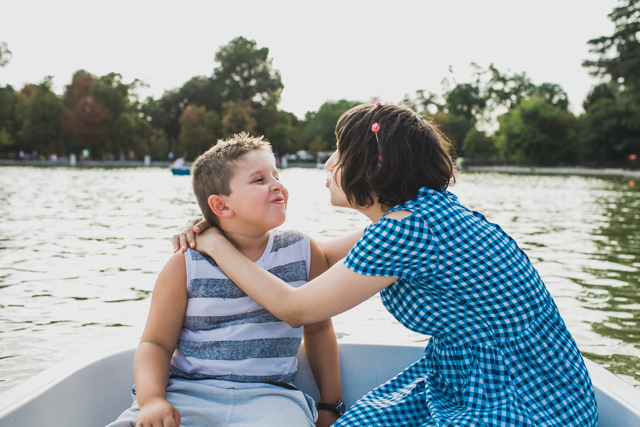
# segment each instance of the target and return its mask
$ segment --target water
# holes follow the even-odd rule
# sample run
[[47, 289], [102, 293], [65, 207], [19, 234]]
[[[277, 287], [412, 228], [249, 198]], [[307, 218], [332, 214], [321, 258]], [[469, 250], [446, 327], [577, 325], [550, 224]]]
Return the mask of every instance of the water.
[[[182, 227], [186, 219], [200, 215], [187, 177], [174, 177], [165, 169], [79, 169], [0, 167], [0, 392], [86, 347], [109, 340], [138, 339], [145, 322], [155, 278], [172, 252], [171, 236]], [[523, 176], [482, 173], [462, 175], [452, 190], [471, 209], [478, 210], [509, 233], [528, 254], [552, 294], [568, 326], [584, 356], [601, 364], [640, 388], [640, 193], [621, 180], [557, 176]], [[339, 236], [368, 224], [367, 218], [353, 211], [332, 207], [328, 201], [324, 171], [310, 169], [284, 169], [280, 175], [290, 191], [289, 218], [284, 227], [304, 230], [317, 240]], [[427, 339], [400, 326], [383, 308], [378, 296], [333, 319], [340, 342], [408, 343]]]

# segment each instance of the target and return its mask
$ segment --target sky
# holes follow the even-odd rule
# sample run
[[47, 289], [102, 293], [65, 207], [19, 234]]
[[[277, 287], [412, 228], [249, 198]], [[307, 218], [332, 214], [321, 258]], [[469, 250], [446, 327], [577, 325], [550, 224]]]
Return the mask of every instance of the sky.
[[98, 76], [117, 71], [127, 83], [137, 78], [149, 85], [138, 92], [140, 97], [161, 97], [164, 91], [177, 88], [196, 75], [210, 76], [216, 66], [214, 57], [219, 48], [239, 36], [256, 41], [259, 48], [268, 46], [274, 69], [280, 70], [284, 87], [279, 107], [302, 118], [307, 111], [316, 111], [324, 102], [343, 99], [365, 102], [375, 97], [384, 102], [398, 103], [408, 94], [413, 98], [418, 89], [443, 94], [441, 82], [446, 77], [459, 83], [471, 81], [471, 62], [486, 68], [492, 63], [501, 71], [526, 72], [534, 84], [557, 83], [566, 91], [574, 113], [580, 113], [582, 102], [592, 86], [598, 83], [581, 65], [583, 60], [596, 58], [589, 51], [588, 40], [613, 33], [614, 26], [607, 16], [617, 4], [618, 0], [398, 0], [394, 1], [358, 0], [287, 1], [283, 0], [219, 0], [148, 1], [137, 0], [98, 2], [83, 0], [5, 0], [1, 7], [0, 42], [5, 41], [12, 52], [12, 61], [0, 71], [0, 85], [10, 84], [18, 90], [26, 83], [39, 83], [48, 75], [53, 76], [54, 90], [61, 95], [77, 69], [84, 69]]

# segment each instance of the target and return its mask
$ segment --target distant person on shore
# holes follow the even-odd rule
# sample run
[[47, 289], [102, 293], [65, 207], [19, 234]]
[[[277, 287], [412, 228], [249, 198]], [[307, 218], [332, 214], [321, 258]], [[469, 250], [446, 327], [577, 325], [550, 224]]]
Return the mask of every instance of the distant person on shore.
[[[212, 259], [193, 249], [177, 252], [168, 262], [158, 277], [153, 293], [148, 320], [134, 362], [136, 402], [108, 427], [140, 426], [199, 427], [222, 425], [287, 427], [292, 426], [328, 427], [335, 420], [343, 404], [336, 336], [330, 318], [292, 327], [274, 316], [241, 291], [216, 265]], [[285, 222], [288, 192], [280, 182], [269, 142], [242, 133], [226, 141], [220, 141], [196, 160], [193, 166], [193, 188], [204, 217], [224, 231], [234, 248], [251, 263], [292, 288], [300, 286], [327, 270], [327, 260], [318, 245], [303, 232], [274, 230]], [[297, 370], [297, 355], [303, 336], [307, 356], [323, 402], [333, 405], [333, 410], [316, 410], [314, 400], [291, 385]]]
[[[242, 290], [277, 317], [294, 326], [323, 320], [352, 308], [379, 292], [385, 306], [398, 321], [415, 332], [431, 336], [424, 357], [356, 402], [333, 426], [550, 426], [595, 427], [598, 418], [594, 391], [584, 361], [552, 298], [526, 254], [498, 225], [488, 222], [483, 215], [463, 207], [447, 188], [455, 182], [455, 169], [450, 158], [450, 145], [435, 126], [408, 108], [392, 105], [371, 104], [356, 106], [342, 115], [336, 126], [337, 150], [324, 165], [331, 174], [327, 181], [332, 205], [357, 210], [370, 218], [372, 224], [357, 235], [352, 248], [342, 239], [344, 251], [332, 254], [344, 258], [325, 273], [295, 289], [249, 262], [217, 228], [190, 220], [187, 235], [174, 236], [174, 248], [191, 246], [208, 255]], [[206, 230], [194, 241], [192, 232]]]

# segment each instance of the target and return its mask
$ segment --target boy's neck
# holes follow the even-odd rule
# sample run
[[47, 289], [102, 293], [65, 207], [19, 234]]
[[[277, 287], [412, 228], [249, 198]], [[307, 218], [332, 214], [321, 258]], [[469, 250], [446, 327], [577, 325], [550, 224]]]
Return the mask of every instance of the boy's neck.
[[268, 231], [261, 234], [253, 235], [224, 230], [225, 237], [244, 255], [253, 262], [255, 262], [259, 260], [263, 254], [268, 243], [269, 235]]

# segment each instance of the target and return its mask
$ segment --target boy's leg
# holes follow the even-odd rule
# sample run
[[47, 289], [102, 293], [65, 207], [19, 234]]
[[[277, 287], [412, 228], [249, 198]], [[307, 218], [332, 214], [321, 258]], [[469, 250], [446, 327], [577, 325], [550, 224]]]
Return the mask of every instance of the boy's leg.
[[314, 427], [317, 415], [312, 398], [307, 399], [305, 394], [300, 391], [286, 389], [275, 386], [270, 388], [239, 389], [231, 390], [232, 399], [230, 416], [223, 425], [230, 426], [251, 426], [272, 427], [305, 426]]
[[[180, 380], [170, 380], [166, 390], [166, 399], [177, 409], [181, 416], [181, 427], [209, 427], [213, 425], [224, 425], [231, 407], [230, 390], [211, 386], [194, 381]], [[135, 427], [135, 422], [139, 413], [138, 402], [134, 400], [133, 405], [119, 416], [117, 420], [105, 427]]]

